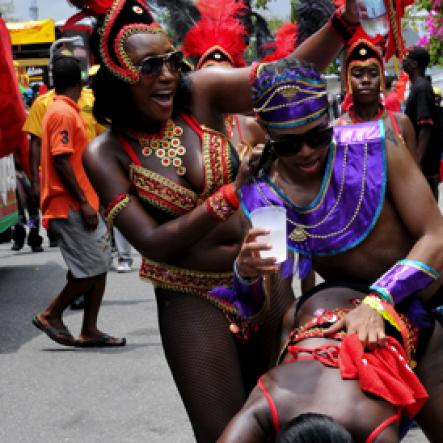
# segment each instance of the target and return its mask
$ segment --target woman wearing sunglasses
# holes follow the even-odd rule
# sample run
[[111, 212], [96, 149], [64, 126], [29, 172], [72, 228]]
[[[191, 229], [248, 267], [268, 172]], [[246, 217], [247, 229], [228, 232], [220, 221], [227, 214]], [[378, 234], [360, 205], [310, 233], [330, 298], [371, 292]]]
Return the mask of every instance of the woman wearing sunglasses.
[[[228, 297], [209, 294], [213, 286], [229, 287], [232, 283], [232, 266], [242, 240], [244, 230], [237, 191], [250, 173], [248, 160], [240, 164], [225, 135], [224, 114], [250, 112], [253, 108], [250, 81], [252, 68], [228, 69], [219, 68], [201, 69], [186, 76], [180, 72], [182, 54], [174, 48], [169, 37], [158, 24], [154, 23], [144, 0], [79, 0], [74, 2], [86, 12], [98, 16], [91, 44], [101, 66], [93, 86], [95, 97], [94, 114], [99, 121], [110, 123], [110, 129], [91, 143], [84, 157], [85, 168], [101, 200], [109, 223], [113, 223], [143, 256], [140, 276], [153, 282], [157, 301], [160, 331], [167, 360], [191, 421], [197, 440], [201, 442], [214, 442], [231, 417], [239, 410], [259, 375], [269, 366], [271, 347], [277, 340], [281, 316], [292, 299], [278, 299], [259, 326], [248, 319], [255, 312], [247, 300], [244, 307]], [[348, 9], [346, 13], [337, 12], [322, 29], [296, 51], [295, 56], [310, 60], [320, 69], [324, 69], [342, 47], [342, 41], [350, 37], [356, 14]]]
[[[364, 349], [375, 350], [386, 345], [385, 322], [398, 327], [395, 318], [399, 312], [407, 316], [419, 333], [416, 374], [427, 389], [430, 398], [416, 418], [431, 442], [440, 441], [443, 422], [443, 378], [435, 376], [438, 365], [443, 364], [443, 329], [435, 321], [433, 308], [442, 303], [441, 272], [443, 268], [443, 218], [424, 177], [406, 146], [396, 138], [387, 138], [383, 119], [344, 126], [329, 127], [326, 83], [310, 65], [302, 62], [283, 68], [279, 64], [259, 65], [253, 77], [253, 102], [261, 123], [266, 127], [269, 137], [251, 182], [241, 187], [241, 204], [246, 215], [263, 206], [277, 206], [286, 208], [287, 230], [287, 246], [293, 257], [279, 266], [274, 258], [262, 258], [259, 253], [271, 248], [261, 237], [269, 233], [262, 229], [249, 229], [234, 266], [236, 291], [246, 298], [262, 289], [271, 301], [292, 293], [292, 275], [295, 270], [302, 279], [314, 269], [330, 287], [352, 287], [356, 282], [366, 295], [361, 302], [343, 316], [335, 317], [326, 328], [312, 330], [313, 337], [327, 339], [345, 331], [356, 336]], [[306, 392], [308, 381], [302, 378], [296, 388]], [[313, 343], [306, 352], [316, 355], [317, 349]], [[339, 388], [329, 387], [336, 396], [341, 395]], [[329, 301], [325, 294], [325, 305], [318, 307], [319, 314]]]

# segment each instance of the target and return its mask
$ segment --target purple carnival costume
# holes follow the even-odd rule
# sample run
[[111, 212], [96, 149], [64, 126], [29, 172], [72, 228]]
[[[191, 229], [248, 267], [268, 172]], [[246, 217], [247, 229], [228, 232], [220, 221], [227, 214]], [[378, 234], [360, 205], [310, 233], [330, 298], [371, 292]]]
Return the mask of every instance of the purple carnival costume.
[[378, 220], [385, 196], [386, 182], [386, 159], [383, 122], [371, 122], [349, 126], [339, 126], [334, 129], [334, 139], [330, 147], [324, 176], [320, 192], [310, 204], [302, 207], [293, 202], [265, 175], [244, 186], [241, 191], [243, 209], [248, 218], [250, 212], [259, 207], [272, 205], [285, 207], [287, 211], [288, 249], [300, 254], [305, 257], [334, 255], [348, 250], [360, 244], [370, 233]]
[[[298, 273], [301, 278], [307, 277], [312, 268], [312, 256], [330, 256], [345, 252], [361, 244], [371, 232], [378, 221], [385, 198], [387, 175], [385, 139], [383, 120], [345, 126], [337, 126], [334, 131], [320, 191], [316, 197], [309, 205], [299, 206], [289, 199], [264, 171], [241, 189], [241, 205], [247, 217], [256, 208], [264, 206], [284, 206], [287, 212], [288, 248], [299, 255]], [[262, 124], [269, 129], [295, 128], [320, 119], [324, 119], [328, 111], [326, 85], [321, 76], [308, 66], [295, 64], [277, 67], [269, 65], [257, 65], [254, 72], [253, 85], [253, 99]], [[439, 273], [428, 265], [419, 261], [404, 259], [398, 262], [369, 287], [372, 296], [392, 305], [401, 304], [400, 308], [419, 326], [429, 326], [428, 316], [416, 294], [439, 278]], [[249, 281], [241, 278], [235, 271], [237, 282], [256, 291], [256, 286], [261, 284], [260, 280]], [[292, 274], [293, 265], [289, 259], [282, 268], [284, 278]], [[379, 313], [386, 319], [386, 309], [379, 308]], [[372, 300], [371, 307], [379, 307]]]

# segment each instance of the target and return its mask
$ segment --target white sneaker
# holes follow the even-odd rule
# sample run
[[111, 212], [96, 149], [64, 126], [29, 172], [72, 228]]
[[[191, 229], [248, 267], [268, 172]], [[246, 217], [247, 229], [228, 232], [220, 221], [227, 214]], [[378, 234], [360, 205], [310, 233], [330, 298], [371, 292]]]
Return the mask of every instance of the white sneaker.
[[126, 261], [122, 261], [118, 263], [117, 270], [118, 273], [124, 273], [131, 272], [132, 270], [131, 265]]

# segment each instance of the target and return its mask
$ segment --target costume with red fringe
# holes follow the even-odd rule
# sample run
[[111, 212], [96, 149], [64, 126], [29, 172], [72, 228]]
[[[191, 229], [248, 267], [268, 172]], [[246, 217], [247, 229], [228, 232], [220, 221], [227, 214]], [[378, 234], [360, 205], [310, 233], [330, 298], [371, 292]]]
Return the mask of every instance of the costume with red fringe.
[[246, 14], [247, 10], [244, 4], [235, 0], [200, 0], [196, 5], [201, 15], [200, 20], [187, 33], [184, 39], [182, 48], [185, 56], [198, 59], [196, 69], [211, 65], [220, 64], [227, 64], [234, 67], [242, 67], [246, 66], [246, 62], [244, 58], [244, 52], [247, 46], [247, 39], [248, 34], [246, 29], [239, 19], [239, 17]]

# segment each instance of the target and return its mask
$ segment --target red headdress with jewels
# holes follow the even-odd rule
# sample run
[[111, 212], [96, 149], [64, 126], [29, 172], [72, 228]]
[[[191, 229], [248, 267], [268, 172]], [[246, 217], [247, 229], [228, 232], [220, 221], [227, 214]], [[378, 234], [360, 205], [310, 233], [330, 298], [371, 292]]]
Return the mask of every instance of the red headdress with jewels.
[[85, 16], [89, 15], [97, 17], [96, 31], [92, 39], [92, 49], [99, 58], [102, 64], [115, 76], [128, 83], [136, 83], [139, 79], [139, 69], [133, 63], [125, 51], [125, 43], [128, 37], [137, 33], [146, 33], [153, 34], [165, 32], [154, 20], [146, 1], [142, 0], [69, 0], [73, 5], [81, 10], [81, 15]]
[[367, 66], [370, 64], [376, 64], [379, 70], [381, 81], [381, 87], [383, 90], [384, 84], [384, 68], [383, 57], [379, 47], [383, 42], [383, 38], [379, 36], [372, 38], [367, 35], [361, 27], [359, 27], [354, 34], [352, 38], [348, 43], [346, 49], [346, 54], [344, 66], [345, 80], [345, 85], [348, 92], [352, 93], [351, 82], [351, 77], [350, 75], [352, 67], [357, 66]]
[[245, 5], [242, 1], [234, 0], [199, 0], [196, 6], [200, 13], [201, 17], [193, 27], [189, 30], [184, 39], [182, 49], [187, 57], [198, 58], [197, 69], [210, 65], [217, 64], [228, 64], [235, 67], [247, 66], [244, 57], [244, 52], [247, 46], [247, 38], [248, 34], [245, 27], [239, 19], [242, 15], [247, 13], [247, 9]]
[[[415, 0], [384, 0], [387, 16], [389, 23], [389, 30], [383, 49], [385, 60], [388, 61], [394, 54], [401, 59], [405, 56], [405, 46], [402, 34], [402, 26], [401, 21], [404, 16], [406, 7], [413, 4]], [[343, 7], [345, 3], [345, 0], [335, 0], [334, 3], [337, 8]]]

